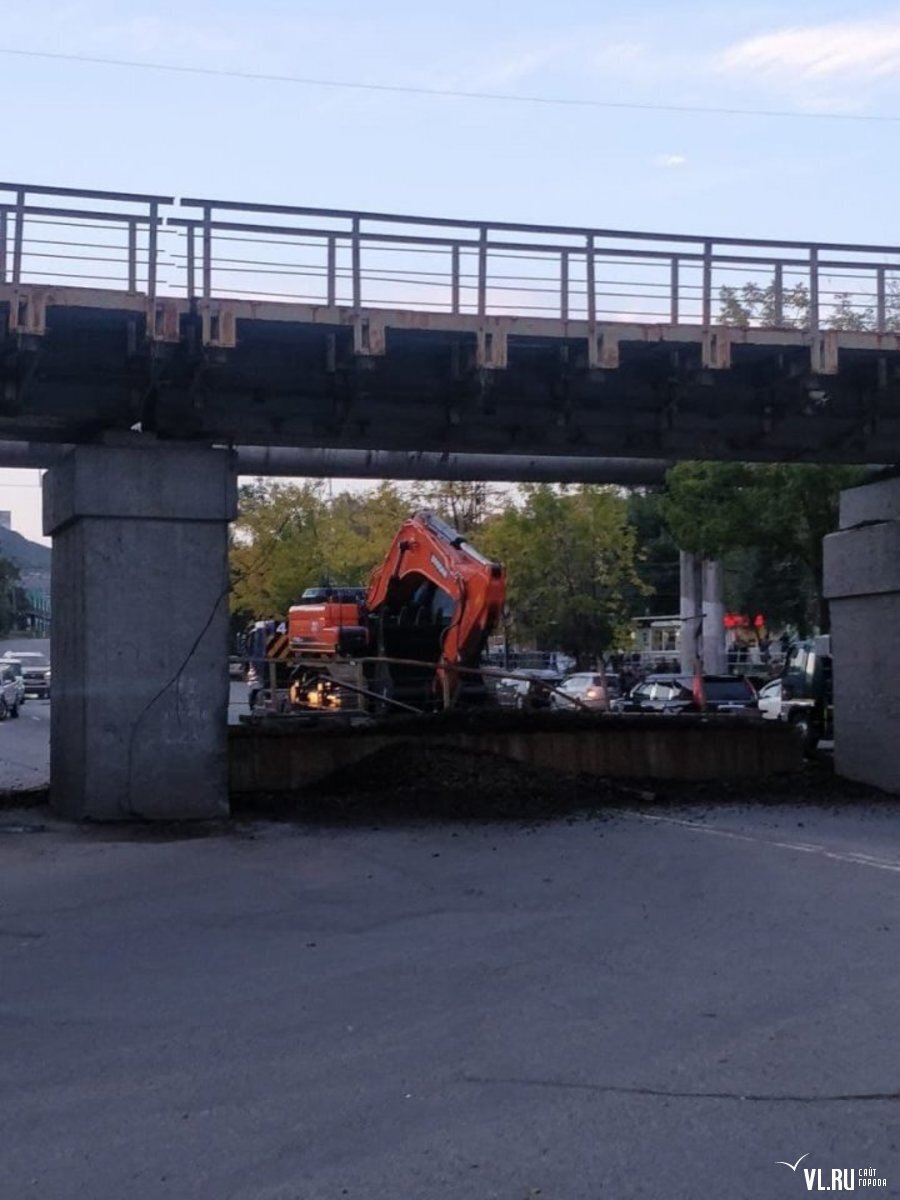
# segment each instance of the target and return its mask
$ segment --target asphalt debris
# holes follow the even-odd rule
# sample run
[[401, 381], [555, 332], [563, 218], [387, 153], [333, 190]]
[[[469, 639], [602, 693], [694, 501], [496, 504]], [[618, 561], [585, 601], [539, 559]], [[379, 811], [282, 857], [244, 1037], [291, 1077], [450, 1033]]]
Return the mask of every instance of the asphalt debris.
[[663, 807], [808, 805], [828, 808], [850, 804], [900, 806], [897, 798], [836, 776], [829, 757], [808, 761], [800, 772], [754, 780], [668, 781], [650, 779], [618, 780], [532, 766], [488, 753], [466, 753], [438, 744], [408, 742], [384, 747], [358, 762], [299, 792], [232, 798], [232, 809], [237, 816], [264, 815], [273, 818], [325, 824], [393, 823], [413, 820], [539, 822], [560, 819], [603, 819], [621, 811]]

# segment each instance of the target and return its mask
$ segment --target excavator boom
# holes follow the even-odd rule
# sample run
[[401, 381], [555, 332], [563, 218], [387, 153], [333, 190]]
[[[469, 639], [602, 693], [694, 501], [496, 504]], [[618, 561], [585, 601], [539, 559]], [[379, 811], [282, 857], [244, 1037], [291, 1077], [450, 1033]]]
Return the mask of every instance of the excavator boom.
[[458, 532], [430, 511], [419, 511], [405, 521], [396, 534], [381, 566], [372, 574], [366, 598], [366, 609], [376, 624], [379, 653], [436, 664], [437, 682], [445, 694], [455, 695], [463, 681], [453, 667], [477, 667], [488, 638], [501, 617], [507, 588], [503, 566], [484, 557]]

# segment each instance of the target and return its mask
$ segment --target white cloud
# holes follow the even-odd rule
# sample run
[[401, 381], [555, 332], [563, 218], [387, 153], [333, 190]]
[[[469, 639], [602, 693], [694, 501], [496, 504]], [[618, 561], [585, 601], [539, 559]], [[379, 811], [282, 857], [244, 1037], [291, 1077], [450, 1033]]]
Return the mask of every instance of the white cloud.
[[788, 28], [748, 39], [730, 46], [717, 57], [715, 67], [725, 73], [764, 75], [808, 81], [831, 79], [874, 79], [900, 74], [900, 12], [892, 16], [874, 20], [847, 21]]
[[656, 166], [669, 169], [677, 169], [687, 164], [687, 157], [681, 154], [671, 154], [662, 154], [657, 156], [654, 161]]

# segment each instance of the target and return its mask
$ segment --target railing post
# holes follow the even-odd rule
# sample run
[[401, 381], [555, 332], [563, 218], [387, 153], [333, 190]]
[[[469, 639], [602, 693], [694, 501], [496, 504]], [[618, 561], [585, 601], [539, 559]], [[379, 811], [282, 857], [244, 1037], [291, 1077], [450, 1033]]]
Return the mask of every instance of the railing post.
[[362, 304], [361, 255], [360, 232], [360, 217], [354, 217], [352, 221], [352, 243], [351, 247], [352, 261], [352, 305], [354, 309], [360, 308]]
[[809, 254], [809, 329], [811, 337], [817, 336], [819, 332], [820, 308], [818, 252], [817, 247], [811, 247]]
[[211, 298], [212, 284], [212, 244], [211, 207], [207, 205], [203, 209], [202, 260], [202, 291], [203, 299], [207, 300]]
[[478, 314], [480, 318], [486, 316], [487, 302], [487, 272], [488, 250], [488, 230], [486, 226], [481, 226], [479, 237], [478, 260]]
[[16, 211], [13, 254], [12, 283], [17, 286], [21, 281], [24, 239], [25, 193], [24, 189], [18, 189], [16, 203]]
[[713, 242], [704, 242], [704, 249], [702, 285], [702, 326], [709, 327], [712, 323], [712, 276]]
[[570, 286], [569, 282], [570, 270], [570, 252], [566, 250], [561, 251], [560, 266], [560, 316], [563, 321], [569, 320], [569, 298]]
[[887, 307], [886, 284], [886, 268], [880, 265], [877, 269], [877, 286], [876, 329], [879, 334], [884, 333], [886, 328], [886, 311]]
[[673, 256], [671, 260], [670, 283], [670, 324], [677, 325], [680, 318], [680, 281], [679, 277], [680, 261], [677, 256]]
[[336, 236], [330, 235], [327, 242], [326, 285], [327, 291], [326, 302], [328, 307], [335, 307], [337, 300], [337, 247]]
[[128, 282], [128, 292], [137, 292], [137, 222], [135, 218], [128, 221], [128, 241], [127, 260]]
[[460, 312], [460, 262], [461, 258], [460, 251], [460, 245], [454, 242], [451, 252], [451, 313], [457, 316]]
[[[159, 222], [158, 205], [155, 201], [150, 206], [148, 236], [148, 259], [147, 282], [147, 294], [150, 301], [155, 300], [157, 283], [158, 253], [158, 228]], [[137, 254], [135, 248], [135, 274], [137, 269]]]
[[773, 320], [775, 328], [782, 328], [784, 323], [784, 275], [783, 264], [779, 262], [774, 265], [773, 292]]
[[6, 284], [7, 280], [7, 248], [8, 226], [8, 214], [5, 204], [0, 210], [0, 283]]
[[192, 223], [187, 226], [187, 293], [188, 299], [193, 300], [195, 295], [196, 257], [195, 236], [196, 226]]
[[595, 325], [597, 313], [596, 300], [595, 249], [594, 235], [590, 234], [586, 240], [586, 279], [587, 301], [587, 318], [590, 325]]

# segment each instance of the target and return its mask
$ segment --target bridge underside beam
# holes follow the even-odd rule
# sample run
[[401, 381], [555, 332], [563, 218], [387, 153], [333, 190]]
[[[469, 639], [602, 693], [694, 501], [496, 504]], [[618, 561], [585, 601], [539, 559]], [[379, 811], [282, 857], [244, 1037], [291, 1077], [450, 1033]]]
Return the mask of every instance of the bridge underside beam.
[[172, 445], [137, 450], [81, 445], [65, 456], [44, 478], [44, 531], [53, 537], [52, 636], [54, 710], [51, 731], [51, 794], [53, 806], [68, 817], [97, 820], [207, 818], [227, 813], [226, 749], [228, 602], [227, 530], [236, 510], [236, 486], [227, 453]]
[[805, 331], [577, 322], [444, 315], [388, 310], [353, 311], [296, 304], [211, 302], [217, 317], [172, 300], [166, 321], [154, 329], [148, 323], [145, 297], [61, 289], [46, 294], [35, 329], [9, 332], [9, 308], [0, 291], [0, 433], [0, 437], [86, 443], [109, 431], [139, 427], [168, 439], [226, 444], [391, 452], [673, 460], [682, 458], [769, 461], [891, 462], [900, 460], [900, 335], [829, 330], [822, 347]]

